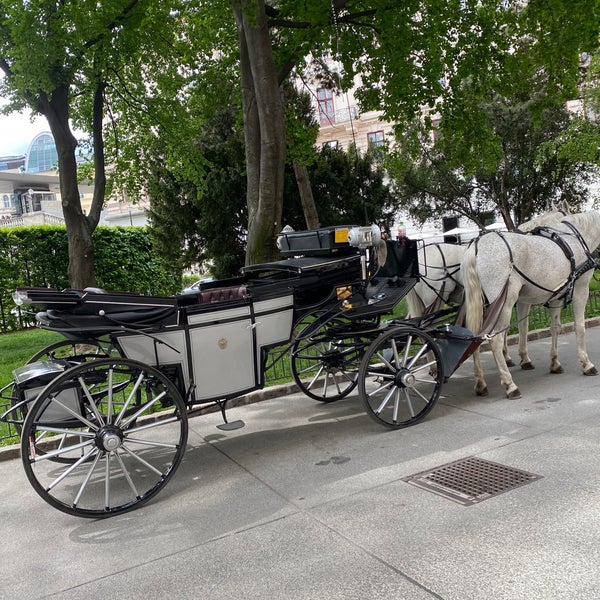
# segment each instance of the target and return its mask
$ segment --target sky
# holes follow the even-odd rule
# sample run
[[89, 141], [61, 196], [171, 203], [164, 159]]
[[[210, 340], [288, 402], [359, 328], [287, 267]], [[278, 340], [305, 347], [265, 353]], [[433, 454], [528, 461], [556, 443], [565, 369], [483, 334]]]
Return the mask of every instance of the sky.
[[10, 115], [0, 115], [0, 156], [4, 156], [25, 154], [31, 141], [37, 134], [45, 131], [49, 131], [49, 127], [45, 118], [41, 117], [36, 118], [32, 124], [29, 113], [13, 113]]

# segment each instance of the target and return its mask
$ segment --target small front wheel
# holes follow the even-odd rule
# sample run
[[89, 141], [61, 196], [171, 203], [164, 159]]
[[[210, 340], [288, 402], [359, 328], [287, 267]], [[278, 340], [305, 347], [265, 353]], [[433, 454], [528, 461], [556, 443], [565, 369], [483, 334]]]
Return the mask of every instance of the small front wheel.
[[441, 355], [434, 339], [426, 333], [413, 327], [401, 326], [393, 327], [377, 338], [369, 347], [362, 360], [359, 377], [359, 393], [364, 407], [368, 415], [378, 423], [386, 427], [394, 429], [410, 426], [424, 418], [431, 410], [439, 398], [444, 377]]
[[50, 382], [40, 393], [28, 412], [24, 422], [21, 444], [22, 458], [26, 474], [35, 491], [48, 503], [66, 513], [82, 517], [105, 517], [127, 512], [150, 500], [170, 479], [181, 462], [187, 441], [188, 428], [186, 406], [178, 390], [166, 376], [156, 369], [133, 360], [104, 358], [83, 363], [67, 370]]

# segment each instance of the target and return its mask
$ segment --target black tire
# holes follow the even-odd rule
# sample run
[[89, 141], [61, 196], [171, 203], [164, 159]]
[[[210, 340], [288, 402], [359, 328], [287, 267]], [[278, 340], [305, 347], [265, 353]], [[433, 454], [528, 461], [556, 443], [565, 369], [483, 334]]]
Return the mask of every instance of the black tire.
[[359, 393], [364, 407], [368, 415], [379, 424], [392, 429], [397, 429], [413, 425], [425, 417], [432, 409], [439, 397], [444, 377], [441, 355], [434, 339], [426, 333], [413, 327], [405, 326], [391, 327], [370, 345], [363, 358], [359, 376]]
[[24, 423], [21, 444], [22, 459], [27, 477], [34, 489], [46, 502], [65, 513], [81, 517], [106, 517], [127, 512], [149, 501], [172, 477], [180, 463], [186, 446], [188, 430], [186, 406], [177, 388], [157, 369], [132, 360], [107, 358], [86, 362], [69, 369], [50, 382], [40, 393], [28, 412]]

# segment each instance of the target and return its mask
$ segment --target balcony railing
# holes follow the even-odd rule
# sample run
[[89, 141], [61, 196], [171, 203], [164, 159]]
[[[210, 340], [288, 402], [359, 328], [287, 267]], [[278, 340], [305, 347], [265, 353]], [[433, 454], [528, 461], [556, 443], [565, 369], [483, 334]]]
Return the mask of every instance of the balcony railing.
[[336, 110], [331, 114], [328, 115], [320, 113], [320, 125], [324, 127], [329, 125], [333, 125], [337, 123], [341, 123], [349, 121], [352, 119], [356, 119], [358, 115], [357, 107], [351, 106], [352, 107], [341, 108]]
[[13, 227], [39, 225], [64, 225], [65, 221], [63, 217], [39, 211], [34, 212], [20, 216], [14, 216], [2, 218], [0, 216], [0, 227]]

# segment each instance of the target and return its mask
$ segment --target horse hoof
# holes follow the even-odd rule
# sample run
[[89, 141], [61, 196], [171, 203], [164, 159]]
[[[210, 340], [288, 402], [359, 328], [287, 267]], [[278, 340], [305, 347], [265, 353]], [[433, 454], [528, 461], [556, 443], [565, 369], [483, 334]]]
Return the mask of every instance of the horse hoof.
[[535, 368], [535, 366], [529, 361], [521, 364], [521, 369], [524, 370], [534, 370]]
[[507, 393], [507, 398], [510, 399], [518, 399], [522, 397], [521, 393], [518, 388], [511, 392]]
[[563, 374], [564, 372], [564, 370], [562, 366], [557, 366], [559, 367], [552, 368], [550, 369], [550, 373], [553, 374]]
[[509, 360], [507, 360], [506, 363], [507, 367], [514, 367], [515, 365], [514, 361], [511, 359]]
[[481, 397], [486, 396], [489, 394], [489, 389], [488, 391], [487, 385], [485, 388], [481, 389], [476, 389], [475, 391], [476, 395]]
[[589, 376], [593, 376], [598, 375], [598, 371], [595, 366], [593, 366], [591, 367], [585, 371], [584, 370], [584, 375]]

